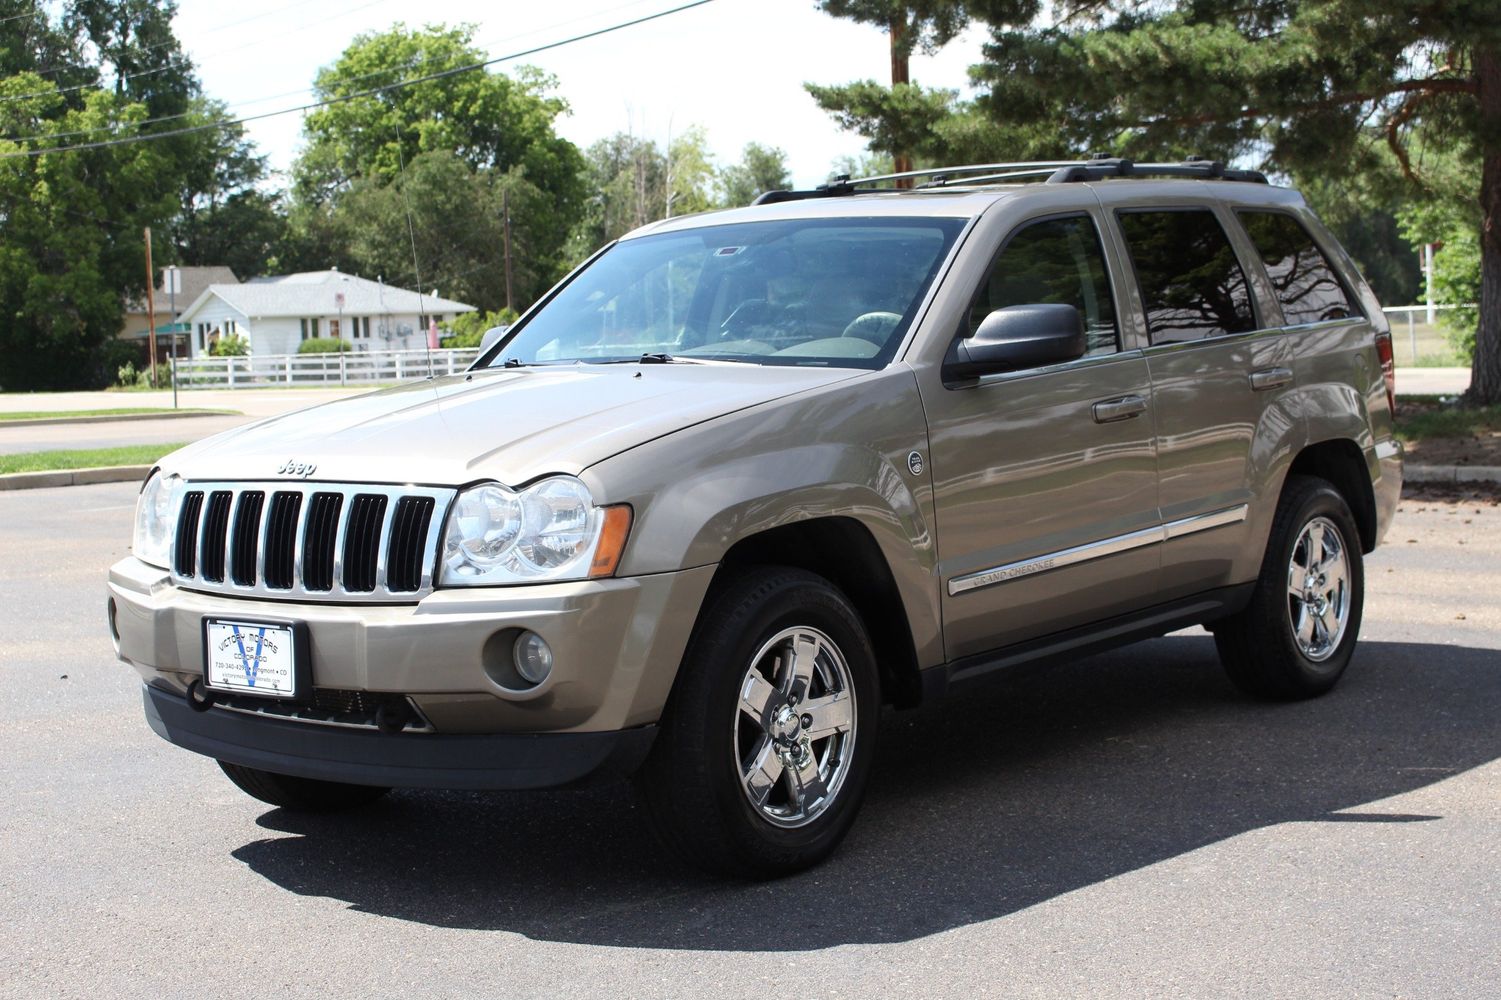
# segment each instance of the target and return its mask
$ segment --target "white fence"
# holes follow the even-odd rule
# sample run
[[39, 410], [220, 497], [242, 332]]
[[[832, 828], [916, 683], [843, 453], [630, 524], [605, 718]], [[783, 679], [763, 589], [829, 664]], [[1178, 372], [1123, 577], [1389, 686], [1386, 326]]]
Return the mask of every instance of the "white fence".
[[359, 385], [396, 382], [412, 378], [461, 373], [478, 357], [479, 348], [286, 355], [255, 355], [236, 357], [181, 358], [176, 361], [176, 380], [180, 387], [213, 388], [248, 388], [272, 386]]

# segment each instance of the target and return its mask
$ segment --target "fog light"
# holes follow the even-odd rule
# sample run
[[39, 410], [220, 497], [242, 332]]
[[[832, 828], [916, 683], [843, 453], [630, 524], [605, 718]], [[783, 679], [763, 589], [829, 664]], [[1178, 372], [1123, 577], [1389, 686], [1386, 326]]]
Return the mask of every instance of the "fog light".
[[525, 631], [516, 639], [513, 649], [514, 660], [517, 671], [522, 678], [533, 685], [542, 683], [549, 675], [553, 665], [553, 655], [549, 646], [541, 636], [533, 632]]

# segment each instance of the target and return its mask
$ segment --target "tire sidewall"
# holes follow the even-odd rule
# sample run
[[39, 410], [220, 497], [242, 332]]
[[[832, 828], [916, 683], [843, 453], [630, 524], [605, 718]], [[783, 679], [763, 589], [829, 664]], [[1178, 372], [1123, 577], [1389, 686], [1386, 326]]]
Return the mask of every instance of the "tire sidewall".
[[[1321, 483], [1308, 491], [1295, 508], [1285, 530], [1269, 554], [1270, 560], [1264, 571], [1263, 584], [1271, 594], [1277, 595], [1279, 615], [1276, 641], [1282, 645], [1289, 661], [1309, 685], [1329, 685], [1339, 678], [1351, 659], [1358, 637], [1363, 609], [1364, 575], [1359, 533], [1347, 504], [1333, 487]], [[1309, 522], [1320, 516], [1329, 521], [1337, 528], [1349, 568], [1348, 597], [1350, 608], [1345, 630], [1334, 652], [1324, 660], [1315, 661], [1305, 655], [1296, 641], [1287, 603], [1287, 574], [1298, 539]]]
[[[874, 654], [861, 622], [841, 594], [821, 578], [800, 572], [794, 583], [776, 591], [755, 607], [743, 606], [695, 651], [697, 665], [714, 671], [707, 688], [704, 742], [717, 810], [745, 853], [760, 858], [820, 856], [834, 847], [852, 824], [863, 797], [874, 757], [879, 716], [879, 691]], [[740, 788], [734, 730], [740, 686], [753, 657], [770, 638], [785, 629], [799, 626], [815, 628], [834, 642], [849, 668], [855, 703], [855, 738], [848, 772], [834, 801], [809, 823], [795, 828], [779, 827], [762, 817]]]

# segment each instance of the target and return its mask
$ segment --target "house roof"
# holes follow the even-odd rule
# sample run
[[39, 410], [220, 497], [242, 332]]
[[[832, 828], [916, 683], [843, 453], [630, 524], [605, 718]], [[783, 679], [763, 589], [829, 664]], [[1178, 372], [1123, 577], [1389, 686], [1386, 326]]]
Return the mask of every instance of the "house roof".
[[[185, 266], [177, 268], [180, 273], [180, 287], [175, 297], [175, 302], [180, 311], [194, 302], [209, 286], [217, 284], [234, 285], [240, 281], [231, 268], [224, 266]], [[160, 284], [154, 289], [155, 311], [160, 315], [170, 311], [173, 299]], [[126, 313], [146, 313], [146, 303], [144, 297], [128, 300], [126, 304]]]
[[[186, 321], [212, 296], [216, 296], [247, 318], [332, 316], [342, 312], [345, 316], [399, 314], [449, 314], [476, 311], [474, 306], [430, 294], [423, 294], [334, 270], [329, 270], [253, 279], [244, 283], [211, 284], [181, 315]], [[336, 297], [340, 292], [345, 297], [341, 309]]]

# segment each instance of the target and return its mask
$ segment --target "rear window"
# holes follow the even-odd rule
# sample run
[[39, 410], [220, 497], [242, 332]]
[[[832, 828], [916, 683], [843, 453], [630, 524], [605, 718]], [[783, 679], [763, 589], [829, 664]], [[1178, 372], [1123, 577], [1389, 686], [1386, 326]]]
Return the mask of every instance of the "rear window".
[[1291, 216], [1278, 212], [1242, 211], [1238, 215], [1262, 259], [1282, 309], [1286, 326], [1348, 318], [1360, 314], [1326, 258], [1303, 226]]
[[1225, 232], [1212, 212], [1207, 210], [1175, 210], [1169, 211], [1121, 212], [1118, 217], [1139, 284], [1152, 344], [1179, 342], [1253, 330], [1256, 325], [1245, 276]]

